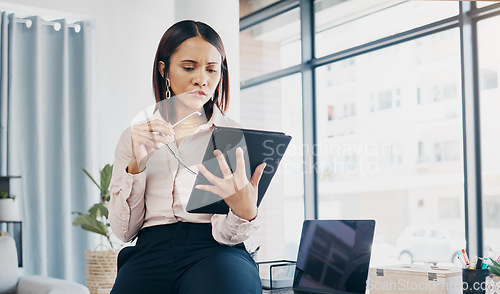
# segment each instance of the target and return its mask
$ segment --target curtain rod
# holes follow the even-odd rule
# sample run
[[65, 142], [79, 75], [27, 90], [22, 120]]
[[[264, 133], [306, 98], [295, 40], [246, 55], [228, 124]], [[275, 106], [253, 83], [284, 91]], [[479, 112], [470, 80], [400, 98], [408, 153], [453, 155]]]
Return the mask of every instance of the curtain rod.
[[[47, 25], [51, 25], [53, 26], [55, 31], [59, 31], [61, 28], [61, 23], [54, 21], [47, 21], [42, 19], [40, 24]], [[28, 29], [31, 28], [32, 24], [32, 19], [18, 18], [16, 16], [15, 21], [18, 23], [24, 23]], [[67, 26], [74, 29], [76, 33], [80, 32], [81, 28], [81, 25], [77, 24], [69, 24], [68, 22]]]

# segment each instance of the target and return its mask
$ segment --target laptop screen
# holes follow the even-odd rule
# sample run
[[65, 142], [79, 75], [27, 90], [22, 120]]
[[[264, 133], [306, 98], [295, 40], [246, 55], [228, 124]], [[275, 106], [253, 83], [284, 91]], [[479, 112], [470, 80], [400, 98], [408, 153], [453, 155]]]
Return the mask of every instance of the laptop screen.
[[301, 290], [316, 293], [365, 293], [375, 224], [375, 220], [306, 220], [303, 224], [302, 234], [299, 249], [293, 285], [294, 290]]

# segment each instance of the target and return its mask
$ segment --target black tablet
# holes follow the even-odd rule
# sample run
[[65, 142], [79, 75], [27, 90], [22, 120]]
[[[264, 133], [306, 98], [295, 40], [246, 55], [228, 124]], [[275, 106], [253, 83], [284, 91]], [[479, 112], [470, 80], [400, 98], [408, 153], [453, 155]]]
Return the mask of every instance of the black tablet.
[[[253, 174], [257, 166], [264, 162], [267, 164], [259, 183], [258, 192], [258, 200], [257, 205], [261, 205], [260, 204], [278, 167], [282, 157], [289, 144], [291, 137], [280, 132], [276, 132], [247, 129], [220, 127], [215, 127], [212, 133], [210, 140], [206, 149], [202, 164], [214, 175], [223, 178], [222, 173], [220, 169], [219, 164], [212, 151], [217, 149], [222, 152], [229, 166], [233, 172], [236, 170], [236, 147], [242, 147], [244, 151], [246, 174], [249, 180]], [[197, 185], [213, 185], [199, 172], [195, 181], [186, 209], [189, 213], [228, 214], [229, 208], [221, 197], [210, 192], [194, 188]]]

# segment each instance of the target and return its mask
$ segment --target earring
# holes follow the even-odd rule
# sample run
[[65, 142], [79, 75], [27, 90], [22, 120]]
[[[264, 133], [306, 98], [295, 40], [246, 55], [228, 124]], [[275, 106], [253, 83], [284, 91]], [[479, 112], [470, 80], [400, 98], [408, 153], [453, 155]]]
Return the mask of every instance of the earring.
[[170, 81], [167, 77], [166, 79], [166, 98], [167, 100], [170, 99], [171, 95], [170, 88]]
[[212, 101], [215, 99], [213, 98], [214, 96], [213, 94], [210, 98], [211, 102]]

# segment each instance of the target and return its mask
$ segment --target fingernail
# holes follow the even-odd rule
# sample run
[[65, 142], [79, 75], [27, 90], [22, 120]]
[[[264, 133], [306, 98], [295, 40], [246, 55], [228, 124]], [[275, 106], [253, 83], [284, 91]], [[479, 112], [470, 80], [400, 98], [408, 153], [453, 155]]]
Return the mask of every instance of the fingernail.
[[214, 152], [215, 155], [218, 156], [222, 155], [222, 152], [220, 150], [216, 149]]

